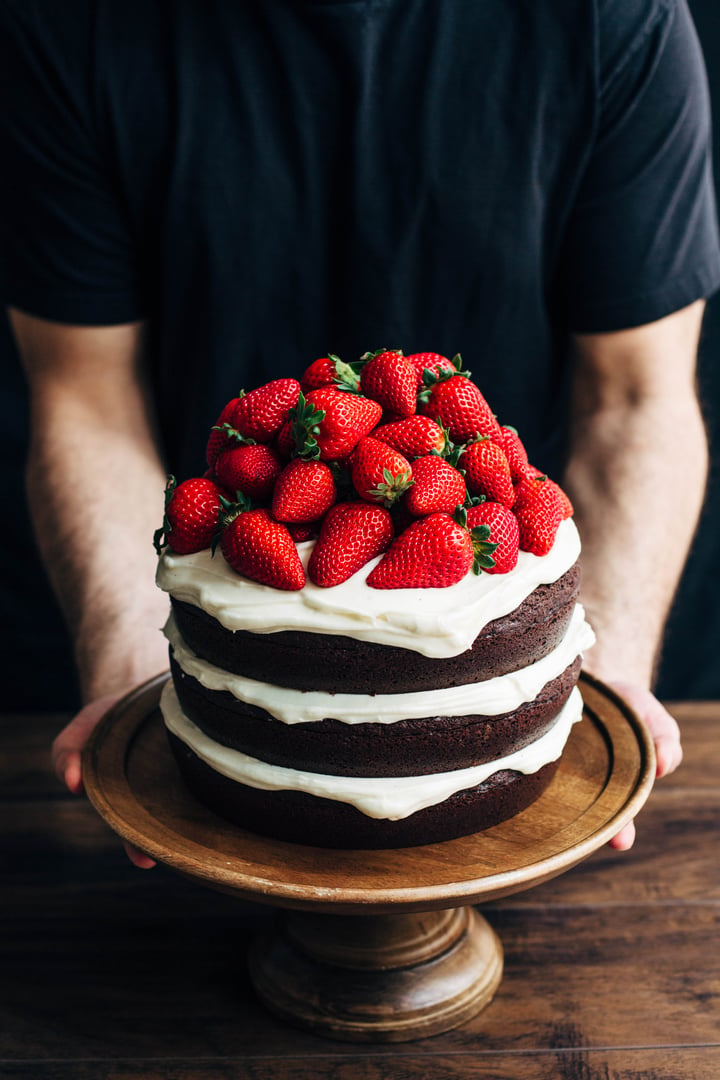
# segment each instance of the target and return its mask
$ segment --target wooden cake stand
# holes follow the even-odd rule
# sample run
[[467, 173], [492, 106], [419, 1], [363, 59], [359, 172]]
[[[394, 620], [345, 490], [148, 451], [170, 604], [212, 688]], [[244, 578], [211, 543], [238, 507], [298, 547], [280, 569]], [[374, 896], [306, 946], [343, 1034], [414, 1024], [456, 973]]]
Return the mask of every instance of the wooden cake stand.
[[251, 947], [249, 965], [254, 988], [268, 1008], [288, 1021], [333, 1038], [361, 1042], [397, 1042], [436, 1034], [464, 1023], [491, 1001], [502, 976], [502, 945], [485, 919], [471, 905], [524, 890], [562, 873], [604, 844], [637, 813], [649, 795], [655, 775], [654, 749], [647, 731], [627, 705], [604, 685], [583, 675], [584, 720], [574, 727], [555, 778], [540, 799], [513, 819], [473, 836], [417, 848], [374, 851], [341, 851], [310, 847], [264, 838], [224, 821], [194, 799], [184, 786], [167, 743], [157, 701], [166, 675], [140, 686], [109, 711], [96, 729], [84, 755], [84, 783], [90, 800], [116, 833], [172, 869], [239, 897], [285, 909], [273, 928], [264, 932]]

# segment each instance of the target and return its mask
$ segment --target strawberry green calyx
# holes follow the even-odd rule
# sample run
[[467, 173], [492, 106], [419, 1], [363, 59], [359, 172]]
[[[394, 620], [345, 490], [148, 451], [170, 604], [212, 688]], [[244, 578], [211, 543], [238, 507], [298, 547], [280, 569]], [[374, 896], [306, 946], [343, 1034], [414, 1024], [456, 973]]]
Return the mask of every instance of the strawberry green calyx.
[[399, 356], [405, 355], [401, 349], [393, 348], [381, 348], [381, 349], [366, 351], [360, 358], [360, 364], [363, 366], [376, 357], [388, 353], [395, 354]]
[[432, 388], [439, 383], [445, 382], [456, 376], [460, 376], [470, 379], [472, 372], [462, 369], [462, 356], [458, 353], [451, 360], [454, 370], [442, 368], [434, 372], [428, 368], [424, 369], [422, 375], [423, 388], [418, 392], [417, 399], [419, 404], [426, 404], [430, 401]]
[[328, 359], [334, 367], [336, 374], [334, 383], [338, 389], [346, 392], [360, 394], [360, 382], [358, 372], [354, 369], [359, 365], [354, 365], [344, 362], [337, 355], [330, 353]]
[[236, 497], [234, 501], [227, 498], [223, 495], [220, 496], [222, 511], [220, 517], [220, 525], [223, 527], [230, 523], [241, 512], [255, 508], [252, 499], [244, 493], [238, 490], [234, 493]]
[[224, 433], [229, 441], [240, 445], [256, 445], [256, 440], [250, 437], [245, 436], [228, 422], [218, 425], [214, 425], [210, 431], [219, 431]]
[[[222, 432], [230, 442], [235, 442], [239, 445], [243, 444], [254, 445], [256, 440], [245, 436], [239, 431], [229, 422], [227, 421], [215, 425], [209, 430], [214, 431]], [[235, 399], [228, 405], [224, 411], [235, 406], [246, 396], [246, 391], [241, 388]]]
[[[459, 459], [465, 448], [464, 444], [456, 444], [451, 440], [450, 435], [449, 428], [443, 424], [439, 416], [435, 421], [441, 429], [444, 439], [444, 446], [442, 450], [436, 453], [453, 466], [457, 470]], [[458, 471], [463, 472], [459, 468]]]
[[486, 495], [472, 495], [468, 492], [467, 496], [463, 505], [463, 509], [466, 510], [472, 508], [472, 507], [481, 505], [487, 501]]
[[[490, 526], [483, 524], [469, 529], [473, 548], [473, 559], [472, 570], [475, 575], [479, 575], [482, 570], [489, 570], [495, 567], [495, 560], [492, 556], [499, 544], [490, 542]], [[464, 528], [468, 528], [466, 506], [457, 506], [452, 516], [456, 523]]]
[[218, 522], [218, 528], [211, 544], [211, 552], [214, 557], [224, 529], [243, 512], [254, 509], [255, 505], [249, 497], [240, 491], [235, 491], [236, 498], [234, 502], [220, 494], [221, 509]]
[[164, 512], [162, 525], [153, 533], [153, 542], [154, 548], [158, 556], [162, 555], [162, 551], [168, 542], [167, 538], [172, 526], [168, 517], [167, 510], [174, 491], [177, 486], [176, 478], [172, 475], [168, 474], [164, 491]]
[[235, 491], [235, 501], [232, 502], [224, 496], [220, 495], [220, 513], [218, 517], [218, 524], [217, 531], [210, 546], [210, 553], [214, 556], [223, 533], [234, 519], [245, 510], [254, 510], [254, 502], [240, 491]]
[[320, 449], [316, 437], [319, 431], [319, 425], [326, 415], [325, 410], [316, 408], [313, 404], [308, 402], [301, 390], [297, 406], [289, 411], [288, 417], [291, 425], [291, 434], [295, 444], [294, 456], [309, 460], [318, 460], [320, 456]]
[[488, 570], [494, 568], [496, 564], [492, 555], [498, 545], [489, 541], [490, 533], [490, 527], [485, 524], [473, 527], [470, 531], [473, 547], [473, 573], [478, 576], [482, 570]]
[[387, 467], [383, 472], [383, 482], [379, 483], [376, 488], [370, 489], [368, 493], [374, 501], [387, 508], [393, 506], [400, 498], [414, 483], [411, 471], [405, 471], [394, 475]]

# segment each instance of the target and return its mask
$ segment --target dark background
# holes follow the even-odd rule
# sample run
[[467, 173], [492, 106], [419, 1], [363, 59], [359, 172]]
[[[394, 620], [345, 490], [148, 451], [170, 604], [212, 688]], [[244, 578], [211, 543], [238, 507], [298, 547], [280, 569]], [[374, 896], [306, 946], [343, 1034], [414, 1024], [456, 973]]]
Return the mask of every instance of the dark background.
[[[0, 665], [0, 684], [3, 688], [3, 704], [5, 711], [67, 710], [79, 703], [72, 658], [63, 625], [34, 546], [24, 494], [23, 471], [28, 429], [27, 398], [23, 378], [6, 324], [0, 318], [0, 356], [3, 362], [0, 383], [0, 480], [2, 484], [3, 510], [0, 532], [0, 616], [4, 633]], [[720, 698], [720, 594], [720, 458], [720, 293], [708, 303], [700, 355], [699, 382], [711, 443], [712, 466], [705, 509], [668, 624], [657, 691], [665, 699]], [[715, 172], [720, 179], [720, 6], [717, 0], [689, 0], [705, 53], [714, 110]], [[668, 548], [673, 544], [673, 509], [669, 505], [667, 525]], [[608, 566], [622, 555], [608, 551]]]

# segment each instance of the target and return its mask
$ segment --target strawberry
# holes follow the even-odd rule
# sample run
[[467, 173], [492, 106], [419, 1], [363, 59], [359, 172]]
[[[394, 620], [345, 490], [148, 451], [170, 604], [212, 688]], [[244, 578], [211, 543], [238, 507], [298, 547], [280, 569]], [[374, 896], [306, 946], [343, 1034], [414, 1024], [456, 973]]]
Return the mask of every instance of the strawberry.
[[528, 466], [521, 480], [515, 487], [515, 501], [513, 509], [519, 508], [525, 500], [532, 497], [534, 493], [544, 489], [546, 499], [554, 499], [561, 508], [562, 521], [574, 515], [574, 509], [570, 499], [565, 492], [559, 485], [533, 466]]
[[522, 480], [517, 487], [513, 511], [518, 521], [520, 549], [539, 556], [547, 554], [552, 548], [564, 512], [560, 494], [564, 495], [559, 487], [544, 476]]
[[[323, 413], [321, 417], [310, 426], [318, 429], [314, 435], [321, 460], [342, 460], [348, 457], [363, 437], [369, 434], [381, 418], [382, 408], [378, 403], [362, 396], [345, 393], [332, 386], [311, 391], [304, 400], [306, 405], [312, 406], [316, 413]], [[300, 402], [296, 411], [300, 412]]]
[[284, 423], [277, 436], [274, 443], [276, 451], [281, 459], [286, 461], [290, 459], [296, 448], [292, 422], [288, 419]]
[[434, 376], [444, 372], [450, 375], [456, 374], [456, 366], [446, 357], [436, 353], [420, 353], [407, 356], [407, 360], [410, 362], [416, 373], [416, 389], [420, 389], [426, 384], [423, 377], [426, 370]]
[[443, 453], [447, 445], [447, 440], [442, 428], [429, 417], [416, 415], [383, 424], [372, 431], [372, 437], [384, 442], [400, 452], [409, 460], [416, 457], [425, 456], [432, 452]]
[[368, 586], [381, 589], [410, 588], [440, 588], [447, 587], [459, 581], [466, 575], [473, 565], [473, 544], [470, 532], [444, 513], [435, 513], [414, 522], [394, 541], [379, 563], [372, 569], [367, 579]]
[[294, 379], [284, 378], [266, 383], [241, 397], [235, 408], [233, 426], [238, 433], [247, 439], [253, 439], [258, 442], [267, 443], [279, 432], [288, 416], [288, 412], [297, 405], [301, 385]]
[[523, 480], [530, 480], [547, 476], [542, 470], [528, 463], [524, 464], [519, 464], [516, 469], [516, 476], [513, 476], [513, 481], [516, 486]]
[[353, 453], [351, 471], [353, 485], [360, 496], [367, 501], [379, 503], [386, 507], [391, 506], [408, 488], [412, 483], [412, 467], [405, 457], [386, 444], [371, 437], [365, 437], [359, 443]]
[[308, 523], [322, 517], [336, 500], [336, 488], [330, 468], [325, 463], [315, 460], [306, 460], [302, 458], [295, 458], [285, 466], [275, 484], [272, 501], [272, 514], [275, 519], [283, 522]]
[[514, 514], [508, 507], [496, 502], [487, 501], [466, 509], [467, 526], [471, 529], [481, 525], [489, 526], [489, 540], [498, 545], [492, 554], [495, 566], [486, 568], [488, 573], [503, 574], [512, 570], [517, 564], [519, 548], [519, 529], [517, 520]]
[[456, 443], [464, 443], [481, 435], [498, 441], [501, 437], [500, 427], [479, 388], [464, 375], [456, 374], [448, 378], [434, 383], [425, 394], [421, 394], [420, 412], [436, 420], [449, 430], [450, 438]]
[[472, 494], [483, 495], [489, 499], [511, 507], [516, 497], [512, 482], [509, 463], [502, 449], [495, 443], [486, 438], [482, 438], [468, 445], [459, 458], [458, 468], [464, 471], [468, 489]]
[[211, 429], [206, 449], [206, 458], [208, 466], [212, 469], [220, 453], [233, 446], [237, 446], [240, 438], [234, 428], [235, 411], [241, 399], [239, 397], [233, 399], [226, 404], [212, 429]]
[[282, 471], [282, 465], [278, 456], [272, 449], [263, 444], [248, 444], [234, 447], [220, 454], [215, 465], [215, 472], [218, 483], [233, 494], [238, 491], [250, 497], [261, 501], [267, 499], [271, 496], [275, 482]]
[[514, 484], [521, 479], [528, 464], [528, 454], [516, 430], [507, 426], [501, 426], [501, 437], [498, 444], [503, 450], [510, 466], [511, 476]]
[[360, 381], [352, 365], [346, 363], [333, 354], [315, 361], [305, 370], [300, 383], [302, 391], [306, 394], [313, 390], [329, 386], [335, 386], [348, 392], [359, 392]]
[[406, 357], [396, 351], [383, 351], [371, 356], [361, 371], [360, 387], [363, 394], [382, 405], [383, 409], [401, 417], [413, 415], [416, 411], [416, 377], [415, 370]]
[[222, 553], [230, 566], [238, 573], [266, 585], [289, 591], [295, 591], [303, 588], [305, 581], [304, 571], [296, 547], [285, 525], [273, 520], [265, 509], [241, 511], [225, 528], [220, 541]]
[[557, 488], [558, 498], [560, 504], [563, 520], [566, 520], [574, 515], [574, 508], [570, 499], [564, 490], [558, 485], [556, 485], [554, 481], [551, 480], [548, 482]]
[[440, 511], [452, 513], [457, 505], [462, 505], [466, 497], [466, 485], [463, 476], [451, 465], [439, 456], [430, 455], [415, 459], [412, 465], [413, 486], [408, 492], [405, 501], [408, 510], [415, 516], [423, 516]]
[[362, 568], [367, 562], [386, 551], [393, 539], [394, 531], [390, 513], [382, 507], [363, 501], [352, 501], [338, 504], [330, 509], [323, 521], [318, 539], [313, 549], [308, 566], [308, 575], [315, 584], [324, 587], [332, 587], [345, 581]]
[[305, 523], [285, 523], [289, 533], [296, 544], [308, 541], [318, 536], [320, 528], [321, 522], [316, 521]]
[[221, 491], [213, 481], [205, 478], [191, 478], [177, 485], [174, 476], [168, 476], [165, 492], [165, 510], [163, 524], [154, 534], [154, 545], [158, 555], [167, 543], [175, 553], [182, 555], [193, 553], [210, 547], [219, 528], [222, 505]]

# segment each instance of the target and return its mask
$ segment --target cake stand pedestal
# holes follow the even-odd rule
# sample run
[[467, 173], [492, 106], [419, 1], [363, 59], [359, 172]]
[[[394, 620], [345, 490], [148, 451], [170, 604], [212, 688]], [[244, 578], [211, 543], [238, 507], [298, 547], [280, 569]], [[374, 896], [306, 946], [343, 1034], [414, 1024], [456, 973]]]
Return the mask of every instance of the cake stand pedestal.
[[502, 945], [489, 924], [471, 905], [524, 890], [562, 873], [599, 848], [636, 815], [650, 793], [655, 775], [654, 746], [643, 724], [619, 697], [597, 680], [581, 676], [585, 718], [573, 730], [553, 782], [534, 804], [511, 820], [472, 836], [416, 848], [375, 851], [339, 851], [287, 843], [261, 837], [224, 821], [194, 799], [183, 785], [168, 745], [158, 707], [163, 675], [134, 690], [106, 714], [87, 745], [83, 762], [85, 788], [92, 803], [114, 831], [158, 861], [213, 888], [282, 909], [273, 927], [264, 931], [251, 946], [249, 964], [253, 985], [267, 1007], [288, 1021], [333, 1038], [359, 1042], [398, 1042], [437, 1034], [464, 1023], [489, 1003], [502, 978]]

